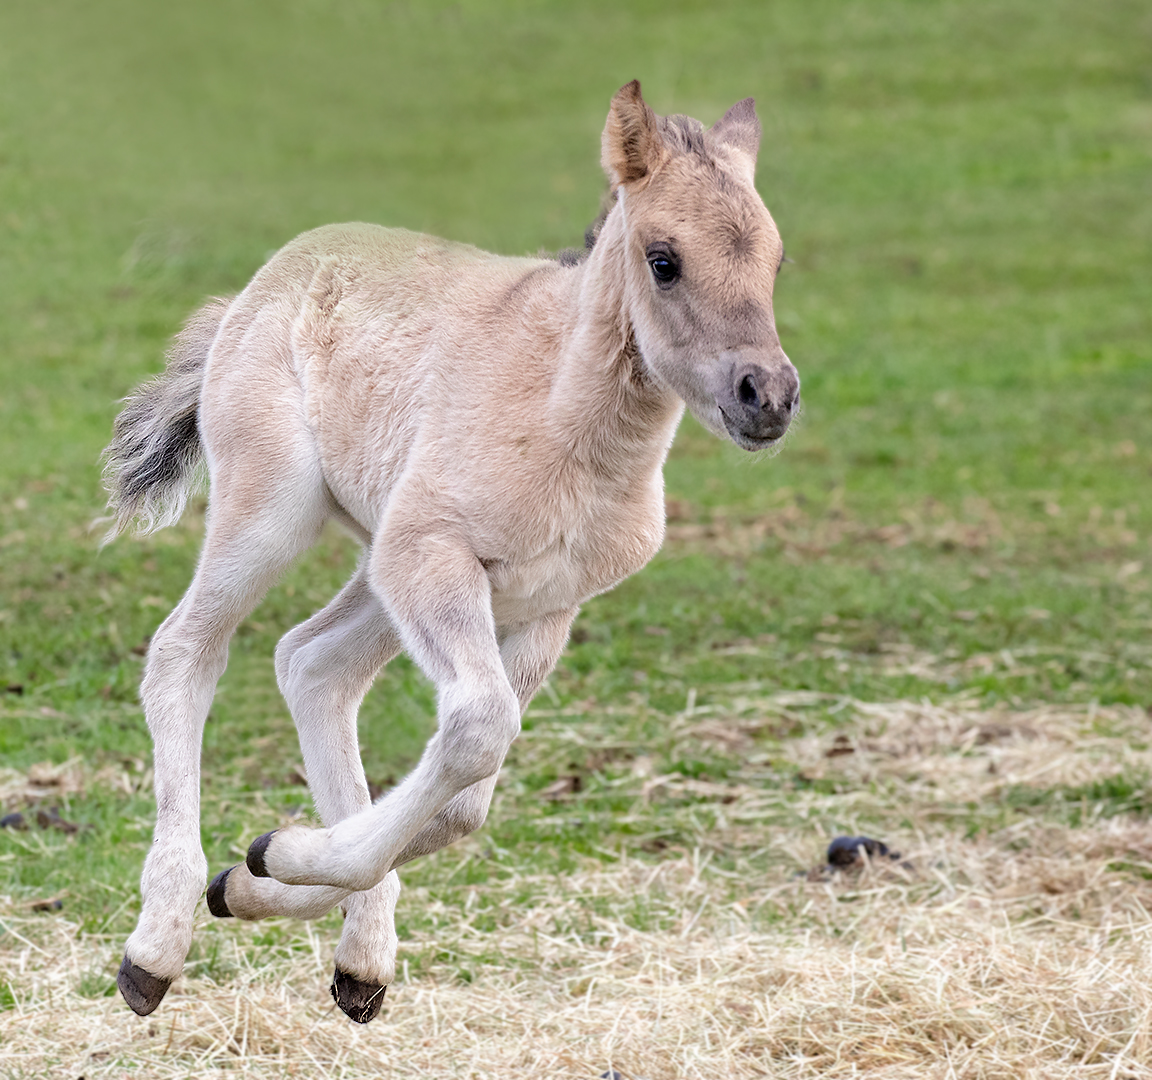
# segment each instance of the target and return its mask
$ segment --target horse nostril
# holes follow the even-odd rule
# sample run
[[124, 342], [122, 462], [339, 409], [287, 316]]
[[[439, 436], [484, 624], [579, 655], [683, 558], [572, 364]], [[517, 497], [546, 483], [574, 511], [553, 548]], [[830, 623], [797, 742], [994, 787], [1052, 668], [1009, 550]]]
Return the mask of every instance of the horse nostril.
[[752, 376], [748, 375], [741, 380], [737, 389], [737, 395], [740, 403], [746, 406], [759, 407], [759, 397]]

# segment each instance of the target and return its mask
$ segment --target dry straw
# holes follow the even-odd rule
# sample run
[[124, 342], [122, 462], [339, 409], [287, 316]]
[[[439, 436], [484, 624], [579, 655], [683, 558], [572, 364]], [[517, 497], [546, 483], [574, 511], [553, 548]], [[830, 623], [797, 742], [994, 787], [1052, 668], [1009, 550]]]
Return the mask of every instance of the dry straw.
[[[15, 898], [3, 907], [0, 964], [10, 1007], [0, 1012], [0, 1076], [77, 1078], [259, 1076], [592, 1080], [611, 1068], [630, 1080], [833, 1077], [1130, 1080], [1152, 1076], [1152, 834], [1143, 819], [1090, 805], [1000, 820], [967, 836], [973, 805], [996, 801], [1006, 790], [1069, 791], [1112, 776], [1147, 774], [1147, 717], [1142, 710], [1073, 708], [987, 713], [968, 703], [842, 703], [841, 726], [781, 740], [773, 762], [755, 760], [727, 783], [635, 773], [637, 814], [682, 816], [705, 804], [713, 811], [695, 849], [593, 863], [559, 877], [517, 872], [468, 890], [410, 889], [402, 903], [423, 917], [401, 954], [431, 958], [389, 990], [385, 1012], [367, 1028], [349, 1023], [326, 996], [333, 928], [293, 924], [295, 938], [283, 949], [260, 949], [252, 927], [206, 920], [199, 936], [220, 949], [219, 983], [190, 971], [151, 1018], [137, 1019], [116, 998], [82, 996], [80, 989], [115, 969], [120, 942], [82, 933], [63, 915], [33, 915]], [[756, 730], [812, 702], [750, 694], [713, 713], [695, 710], [676, 719], [672, 738], [756, 744]], [[831, 820], [865, 825], [902, 845], [901, 861], [880, 860], [846, 875], [817, 870]], [[530, 759], [534, 743], [572, 741], [572, 727], [543, 717], [520, 752]], [[810, 773], [813, 789], [778, 791], [761, 782], [767, 769]]]

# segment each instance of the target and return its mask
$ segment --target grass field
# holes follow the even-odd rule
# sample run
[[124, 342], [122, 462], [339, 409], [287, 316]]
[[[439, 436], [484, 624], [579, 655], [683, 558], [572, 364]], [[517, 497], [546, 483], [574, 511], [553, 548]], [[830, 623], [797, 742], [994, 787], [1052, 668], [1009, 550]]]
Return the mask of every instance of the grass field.
[[[9, 0], [0, 10], [0, 797], [30, 828], [0, 830], [0, 1077], [392, 1076], [593, 1079], [612, 1067], [625, 1077], [1145, 1078], [1152, 1072], [1152, 11], [1134, 0], [673, 3], [377, 3], [341, 0], [154, 5], [137, 0]], [[420, 229], [512, 254], [577, 245], [602, 196], [597, 140], [612, 92], [635, 76], [655, 109], [712, 119], [752, 93], [765, 128], [757, 181], [788, 247], [775, 305], [784, 344], [804, 379], [805, 414], [777, 458], [752, 461], [685, 422], [668, 464], [669, 542], [650, 568], [582, 612], [565, 656], [529, 712], [484, 831], [404, 872], [400, 975], [377, 1022], [358, 1029], [326, 997], [338, 919], [234, 925], [204, 916], [185, 975], [152, 1018], [135, 1018], [115, 995], [115, 969], [138, 910], [137, 880], [151, 832], [150, 747], [136, 693], [146, 639], [189, 582], [201, 535], [202, 503], [175, 528], [98, 550], [99, 466], [118, 398], [161, 365], [166, 340], [203, 296], [240, 289], [269, 252], [306, 227], [353, 218]], [[256, 834], [311, 812], [290, 719], [275, 689], [270, 656], [279, 634], [323, 605], [353, 567], [355, 545], [331, 532], [239, 630], [206, 733], [203, 840], [213, 872], [236, 861]], [[383, 788], [410, 768], [432, 727], [432, 695], [421, 675], [402, 659], [383, 672], [360, 715], [368, 779]], [[902, 854], [849, 872], [821, 870], [830, 837], [877, 836]]]

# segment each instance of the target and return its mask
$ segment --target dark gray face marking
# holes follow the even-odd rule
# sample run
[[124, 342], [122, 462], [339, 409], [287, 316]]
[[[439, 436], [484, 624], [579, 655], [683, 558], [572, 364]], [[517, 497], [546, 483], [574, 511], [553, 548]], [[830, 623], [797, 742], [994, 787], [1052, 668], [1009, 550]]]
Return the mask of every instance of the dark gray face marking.
[[727, 254], [732, 261], [742, 261], [751, 257], [755, 254], [757, 243], [757, 237], [755, 227], [733, 221], [726, 224]]
[[722, 250], [729, 260], [737, 262], [755, 259], [763, 253], [763, 223], [755, 208], [748, 203], [745, 191], [734, 192], [724, 211], [724, 216], [720, 226]]
[[748, 298], [723, 309], [721, 314], [725, 325], [730, 328], [729, 333], [732, 339], [728, 347], [737, 347], [756, 342], [775, 341], [774, 328], [767, 311], [761, 303], [754, 299]]
[[730, 372], [729, 386], [717, 396], [717, 404], [726, 427], [735, 442], [748, 450], [761, 449], [779, 440], [787, 430], [798, 404], [800, 388], [799, 379], [792, 365], [786, 362], [769, 366], [754, 362], [737, 363]]

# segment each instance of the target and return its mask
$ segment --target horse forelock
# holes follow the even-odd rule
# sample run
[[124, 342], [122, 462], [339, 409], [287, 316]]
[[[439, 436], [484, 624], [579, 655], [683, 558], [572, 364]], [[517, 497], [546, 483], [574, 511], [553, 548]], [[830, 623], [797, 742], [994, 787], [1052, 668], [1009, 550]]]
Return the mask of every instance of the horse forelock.
[[700, 121], [684, 115], [673, 114], [659, 118], [659, 129], [666, 147], [674, 152], [696, 155], [705, 161], [712, 161], [705, 140], [705, 129]]

